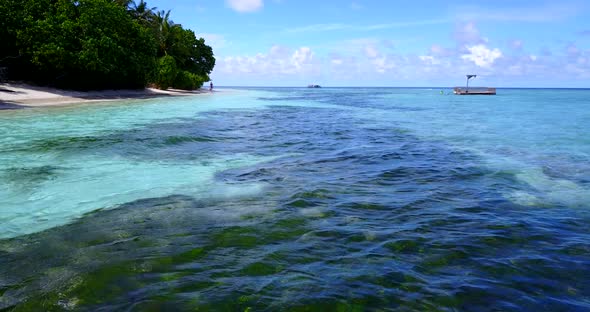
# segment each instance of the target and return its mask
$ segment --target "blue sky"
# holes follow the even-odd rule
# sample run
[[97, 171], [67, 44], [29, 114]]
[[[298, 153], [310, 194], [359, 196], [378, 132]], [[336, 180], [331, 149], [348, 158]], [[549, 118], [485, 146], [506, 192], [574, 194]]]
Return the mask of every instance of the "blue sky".
[[211, 76], [216, 85], [239, 86], [302, 86], [313, 83], [329, 86], [451, 86], [464, 84], [464, 74], [471, 73], [478, 74], [477, 84], [502, 87], [590, 87], [590, 2], [577, 0], [543, 1], [496, 0], [492, 1], [457, 1], [315, 0], [146, 0], [150, 6], [172, 11], [171, 17], [173, 21], [193, 30], [214, 48], [217, 64]]

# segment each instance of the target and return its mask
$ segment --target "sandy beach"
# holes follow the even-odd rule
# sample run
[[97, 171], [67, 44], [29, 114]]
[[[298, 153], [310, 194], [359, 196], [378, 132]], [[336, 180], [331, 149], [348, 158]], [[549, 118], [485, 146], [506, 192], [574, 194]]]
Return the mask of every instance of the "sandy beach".
[[62, 90], [53, 88], [36, 86], [20, 83], [0, 83], [0, 110], [29, 108], [33, 107], [60, 106], [73, 104], [132, 99], [137, 99], [170, 96], [188, 96], [209, 93], [203, 89], [199, 90], [190, 91], [171, 89], [167, 90], [163, 90], [148, 88], [141, 90], [121, 90], [83, 91]]

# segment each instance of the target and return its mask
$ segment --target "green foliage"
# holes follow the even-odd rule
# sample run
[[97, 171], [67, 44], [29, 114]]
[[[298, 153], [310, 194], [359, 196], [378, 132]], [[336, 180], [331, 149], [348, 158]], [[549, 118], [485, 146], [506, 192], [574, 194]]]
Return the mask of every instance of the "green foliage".
[[[211, 48], [205, 44], [203, 39], [197, 39], [192, 31], [170, 21], [170, 11], [157, 13], [142, 0], [137, 3], [131, 0], [0, 0], [0, 7], [0, 67], [8, 68], [9, 78], [78, 89], [141, 88], [151, 82], [163, 88], [174, 86], [189, 89], [200, 87], [213, 68], [215, 61]], [[178, 71], [183, 72], [177, 79]]]
[[205, 75], [211, 72], [215, 64], [215, 59], [211, 47], [207, 46], [203, 38], [197, 39], [193, 31], [182, 29], [180, 25], [176, 25], [170, 29], [170, 46], [167, 50], [169, 54], [174, 56], [181, 68], [197, 74]]
[[25, 3], [25, 8], [36, 8], [41, 4], [45, 11], [27, 10], [25, 14], [25, 27], [18, 30], [16, 46], [22, 59], [26, 60], [24, 66], [31, 77], [23, 77], [43, 83], [49, 83], [62, 87], [81, 89], [127, 88], [143, 87], [147, 82], [147, 75], [154, 63], [155, 45], [150, 33], [129, 17], [124, 8], [108, 0], [81, 0], [74, 2], [66, 0], [50, 1], [45, 0], [37, 1], [30, 0]]
[[0, 65], [2, 60], [10, 56], [16, 57], [18, 54], [16, 48], [16, 30], [22, 27], [22, 3], [14, 1], [0, 1], [0, 42], [2, 43], [2, 47], [0, 50]]
[[173, 87], [177, 89], [190, 90], [194, 90], [200, 88], [204, 82], [209, 80], [209, 76], [201, 76], [185, 70], [180, 70], [177, 75], [173, 85]]
[[158, 70], [157, 79], [155, 82], [157, 86], [161, 89], [167, 89], [172, 86], [175, 80], [178, 73], [178, 70], [175, 59], [172, 57], [167, 55], [159, 59], [158, 66]]
[[197, 88], [198, 80], [197, 76], [195, 74], [182, 70], [178, 73], [178, 74], [174, 82], [174, 83], [173, 87], [178, 89], [193, 90]]

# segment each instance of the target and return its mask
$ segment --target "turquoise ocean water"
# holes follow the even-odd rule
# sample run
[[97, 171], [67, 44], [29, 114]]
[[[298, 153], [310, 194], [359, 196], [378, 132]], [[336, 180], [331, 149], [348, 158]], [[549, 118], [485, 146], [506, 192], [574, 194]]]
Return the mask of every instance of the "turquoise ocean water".
[[369, 310], [377, 308], [425, 311], [590, 311], [590, 90], [548, 89], [499, 89], [497, 96], [456, 96], [425, 88], [242, 88], [191, 97], [166, 98], [65, 107], [0, 111], [0, 283], [0, 309], [31, 310], [247, 310]]

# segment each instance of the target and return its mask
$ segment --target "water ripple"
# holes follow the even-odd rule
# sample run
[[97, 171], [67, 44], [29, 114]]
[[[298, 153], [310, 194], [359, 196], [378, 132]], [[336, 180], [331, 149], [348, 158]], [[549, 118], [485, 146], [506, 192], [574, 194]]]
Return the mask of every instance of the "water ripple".
[[[169, 169], [192, 162], [217, 169], [211, 172], [214, 182], [203, 180], [209, 195], [218, 192], [227, 196], [204, 196], [182, 192], [152, 196], [148, 190], [143, 198], [89, 212], [65, 225], [53, 227], [37, 233], [0, 240], [0, 309], [31, 310], [286, 310], [509, 311], [561, 310], [580, 311], [588, 309], [590, 249], [589, 215], [582, 209], [576, 210], [562, 202], [549, 201], [543, 206], [523, 206], [505, 194], [530, 191], [535, 185], [520, 178], [520, 171], [497, 170], [478, 154], [441, 140], [417, 135], [396, 121], [371, 123], [351, 110], [321, 107], [272, 105], [254, 109], [209, 111], [192, 118], [170, 120], [76, 137], [56, 136], [2, 149], [4, 153], [22, 152], [60, 157], [116, 157], [120, 162], [159, 164]], [[286, 90], [264, 95], [253, 101], [288, 103], [298, 101], [382, 109], [390, 105], [393, 112], [400, 112], [391, 91], [353, 90], [339, 97], [338, 91]], [[1, 179], [29, 190], [80, 169], [65, 165], [15, 166], [0, 171]], [[222, 167], [215, 159], [233, 159], [249, 154], [257, 160]], [[570, 178], [570, 174], [548, 167], [541, 171], [553, 178]], [[251, 186], [264, 186], [253, 192], [239, 193]], [[207, 183], [223, 183], [217, 189]], [[420, 112], [420, 106], [406, 111]], [[162, 184], [171, 177], [161, 176]]]

